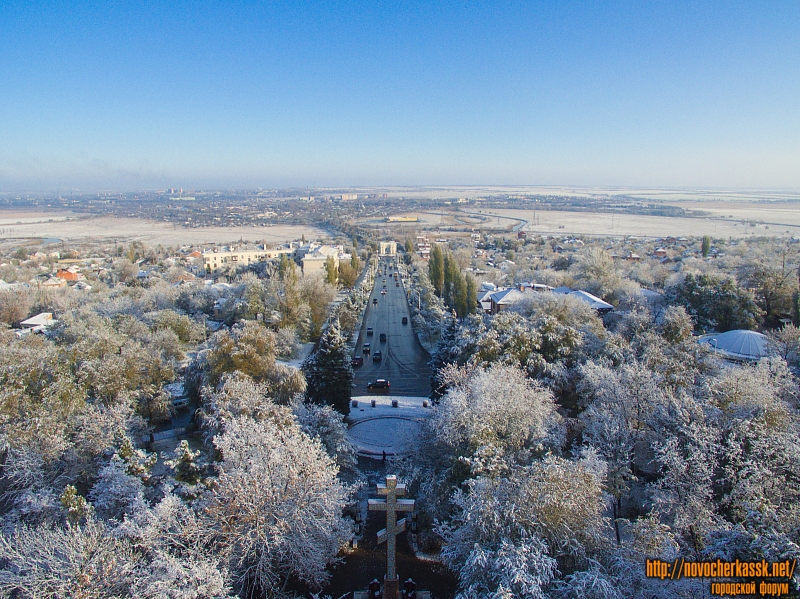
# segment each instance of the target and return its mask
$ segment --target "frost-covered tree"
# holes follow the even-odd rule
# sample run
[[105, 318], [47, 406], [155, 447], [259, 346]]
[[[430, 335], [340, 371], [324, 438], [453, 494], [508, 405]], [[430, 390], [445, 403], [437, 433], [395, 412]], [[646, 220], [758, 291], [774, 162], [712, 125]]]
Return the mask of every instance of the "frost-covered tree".
[[440, 246], [438, 243], [434, 243], [431, 248], [428, 266], [428, 276], [437, 296], [442, 298], [445, 278], [445, 270], [444, 255]]
[[670, 305], [683, 306], [693, 318], [698, 329], [707, 330], [711, 329], [721, 332], [736, 329], [754, 329], [762, 313], [754, 301], [752, 293], [740, 287], [733, 278], [708, 274], [693, 275], [689, 272], [683, 279], [668, 287], [665, 293], [665, 298]]
[[461, 597], [546, 597], [545, 591], [555, 576], [559, 560], [570, 569], [583, 562], [587, 556], [601, 551], [605, 544], [603, 530], [608, 526], [603, 517], [602, 487], [604, 474], [602, 464], [592, 457], [577, 462], [549, 456], [542, 461], [535, 461], [528, 466], [514, 468], [509, 476], [497, 478], [480, 477], [469, 481], [467, 491], [457, 491], [453, 498], [457, 515], [450, 524], [442, 525], [439, 530], [445, 541], [441, 556], [449, 566], [459, 572]]
[[192, 451], [188, 444], [188, 440], [181, 440], [180, 444], [176, 448], [174, 452], [175, 458], [167, 463], [175, 473], [175, 479], [181, 482], [191, 485], [195, 485], [200, 480], [202, 472], [201, 468], [197, 465], [197, 459], [200, 455], [200, 451]]
[[0, 595], [34, 599], [40, 597], [64, 597], [174, 599], [226, 599], [231, 597], [228, 573], [210, 551], [209, 539], [195, 513], [176, 497], [168, 495], [153, 508], [147, 506], [123, 522], [97, 520], [89, 513], [81, 524], [31, 526], [21, 525], [0, 535]]
[[217, 541], [224, 547], [238, 587], [244, 593], [260, 592], [269, 597], [278, 596], [293, 578], [318, 589], [330, 577], [325, 567], [334, 562], [340, 549], [349, 539], [351, 532], [341, 513], [348, 493], [337, 478], [337, 468], [317, 440], [312, 440], [294, 424], [280, 424], [268, 419], [259, 423], [247, 417], [229, 421], [224, 433], [213, 440], [222, 457], [218, 485], [207, 497], [203, 514]]
[[330, 406], [321, 406], [316, 404], [299, 402], [293, 407], [293, 411], [303, 432], [312, 438], [317, 438], [321, 441], [327, 452], [335, 461], [339, 468], [354, 468], [356, 464], [356, 451], [349, 439], [347, 425], [342, 414], [336, 411]]
[[129, 597], [130, 578], [136, 559], [130, 545], [123, 540], [109, 535], [106, 526], [91, 518], [84, 526], [42, 526], [38, 527], [20, 526], [10, 534], [0, 534], [0, 594], [7, 597], [21, 597], [33, 599], [40, 597]]
[[348, 410], [352, 391], [352, 384], [354, 376], [347, 340], [341, 332], [337, 323], [333, 322], [327, 329], [320, 340], [318, 348], [306, 361], [303, 365], [303, 369], [308, 385], [306, 392], [308, 399], [314, 403], [331, 405], [341, 413], [346, 414]]
[[145, 508], [144, 489], [141, 479], [127, 472], [124, 462], [120, 459], [115, 457], [108, 465], [101, 469], [97, 481], [89, 493], [89, 497], [99, 517], [106, 519], [113, 519], [122, 520], [125, 515], [133, 515]]
[[218, 332], [210, 341], [211, 350], [206, 357], [209, 384], [217, 385], [224, 374], [236, 371], [246, 374], [256, 380], [262, 380], [267, 377], [274, 365], [275, 357], [275, 341], [274, 334], [261, 324], [253, 321], [246, 321], [227, 331]]
[[528, 380], [520, 370], [502, 365], [492, 365], [487, 370], [477, 369], [460, 384], [450, 389], [434, 407], [434, 412], [427, 424], [434, 437], [451, 449], [455, 456], [471, 456], [478, 448], [489, 445], [510, 453], [526, 448], [537, 448], [544, 445], [559, 444], [559, 417], [556, 412], [552, 394], [538, 383]]
[[207, 387], [203, 388], [201, 403], [197, 416], [204, 438], [210, 449], [213, 445], [212, 439], [223, 432], [229, 422], [236, 418], [248, 417], [258, 421], [269, 419], [289, 422], [292, 418], [291, 412], [288, 408], [276, 405], [269, 396], [269, 387], [267, 383], [256, 383], [249, 377], [240, 373], [235, 373], [225, 377], [217, 390]]
[[787, 324], [777, 330], [768, 333], [768, 338], [771, 349], [789, 364], [795, 366], [800, 365], [800, 328], [792, 324]]

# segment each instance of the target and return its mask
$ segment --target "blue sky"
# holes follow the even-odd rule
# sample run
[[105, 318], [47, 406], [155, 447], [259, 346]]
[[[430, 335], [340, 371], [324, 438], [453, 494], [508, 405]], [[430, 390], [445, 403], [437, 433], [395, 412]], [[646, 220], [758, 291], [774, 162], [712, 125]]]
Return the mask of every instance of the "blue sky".
[[512, 184], [800, 188], [800, 3], [796, 2], [396, 2], [121, 2], [22, 2], [0, 1], [0, 190], [187, 188], [460, 184]]

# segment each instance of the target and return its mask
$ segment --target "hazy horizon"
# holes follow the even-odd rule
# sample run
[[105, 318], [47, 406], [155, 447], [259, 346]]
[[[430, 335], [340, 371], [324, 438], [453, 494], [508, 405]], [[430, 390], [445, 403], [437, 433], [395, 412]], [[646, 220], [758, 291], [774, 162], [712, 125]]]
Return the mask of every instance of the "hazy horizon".
[[0, 192], [31, 192], [164, 189], [170, 187], [197, 189], [532, 186], [750, 190], [800, 190], [800, 3], [643, 5], [632, 3], [479, 3], [456, 7], [437, 3], [373, 3], [190, 4], [121, 2], [101, 7], [64, 2], [32, 3], [13, 1], [0, 5], [0, 71], [5, 77], [0, 99]]

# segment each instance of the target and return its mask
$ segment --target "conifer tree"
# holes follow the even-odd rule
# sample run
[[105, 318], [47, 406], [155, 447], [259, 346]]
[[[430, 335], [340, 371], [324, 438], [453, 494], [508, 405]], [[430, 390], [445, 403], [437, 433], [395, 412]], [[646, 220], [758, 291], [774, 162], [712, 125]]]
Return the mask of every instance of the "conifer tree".
[[466, 300], [467, 304], [466, 311], [466, 315], [475, 313], [477, 301], [477, 283], [471, 275], [466, 275], [465, 279], [466, 293]]
[[431, 249], [429, 261], [429, 278], [437, 296], [442, 297], [444, 282], [445, 271], [444, 270], [444, 258], [442, 250], [438, 244], [434, 244]]
[[321, 337], [317, 351], [310, 356], [303, 365], [303, 371], [306, 377], [308, 385], [306, 393], [309, 401], [319, 404], [325, 404], [330, 405], [340, 412], [346, 414], [348, 410], [354, 375], [346, 339], [341, 333], [338, 322], [334, 321], [326, 330]]
[[451, 312], [446, 314], [442, 325], [439, 339], [432, 355], [431, 363], [431, 386], [432, 390], [431, 397], [437, 399], [441, 397], [446, 390], [442, 386], [439, 377], [439, 371], [457, 358], [458, 352], [456, 348], [456, 340], [459, 328], [458, 322], [455, 313]]
[[707, 235], [702, 238], [702, 255], [704, 258], [708, 256], [710, 251], [711, 243], [711, 238]]

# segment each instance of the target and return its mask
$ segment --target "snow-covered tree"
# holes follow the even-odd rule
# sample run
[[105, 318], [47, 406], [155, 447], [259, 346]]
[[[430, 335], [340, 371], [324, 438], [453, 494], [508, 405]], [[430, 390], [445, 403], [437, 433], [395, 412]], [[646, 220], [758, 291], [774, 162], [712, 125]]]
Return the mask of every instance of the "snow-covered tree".
[[604, 509], [602, 495], [603, 475], [602, 463], [593, 457], [575, 461], [550, 456], [524, 467], [515, 467], [509, 476], [498, 478], [480, 477], [469, 481], [467, 491], [457, 491], [453, 498], [457, 514], [451, 523], [440, 526], [439, 530], [446, 541], [441, 554], [446, 563], [459, 573], [461, 597], [545, 597], [545, 590], [555, 576], [559, 559], [572, 569], [589, 555], [599, 553], [605, 545], [604, 530], [609, 526], [602, 515]]
[[41, 597], [128, 597], [130, 578], [136, 560], [132, 549], [126, 541], [108, 534], [106, 525], [91, 518], [84, 526], [42, 526], [38, 527], [20, 526], [10, 534], [0, 534], [0, 595], [33, 599]]
[[434, 412], [427, 424], [435, 437], [451, 449], [455, 455], [471, 455], [480, 447], [490, 445], [512, 453], [527, 447], [535, 448], [548, 444], [559, 444], [559, 417], [556, 412], [552, 394], [538, 383], [528, 380], [519, 369], [501, 365], [492, 365], [487, 370], [477, 369], [461, 384], [450, 389], [434, 407]]
[[197, 465], [197, 459], [200, 455], [200, 451], [192, 451], [188, 444], [188, 440], [181, 440], [180, 444], [176, 448], [174, 452], [175, 458], [167, 463], [175, 473], [175, 479], [181, 482], [191, 485], [195, 485], [200, 480], [202, 472], [201, 468]]
[[109, 464], [100, 470], [99, 477], [89, 493], [89, 497], [99, 517], [106, 519], [113, 519], [122, 520], [125, 515], [132, 515], [145, 508], [144, 495], [144, 487], [140, 478], [126, 472], [126, 464], [116, 456]]
[[279, 595], [290, 579], [300, 580], [312, 587], [319, 587], [330, 577], [325, 567], [334, 562], [339, 551], [352, 534], [341, 514], [348, 492], [336, 478], [337, 468], [317, 440], [312, 440], [294, 424], [280, 425], [269, 419], [257, 422], [249, 418], [236, 418], [227, 423], [225, 432], [213, 440], [223, 459], [218, 484], [206, 499], [203, 513], [214, 537], [226, 550], [238, 587], [245, 593], [258, 591], [270, 597]]
[[321, 441], [329, 456], [334, 459], [339, 468], [354, 468], [356, 464], [356, 451], [349, 438], [347, 425], [344, 421], [343, 415], [335, 410], [330, 406], [321, 406], [316, 404], [299, 402], [292, 409], [303, 432], [312, 438], [317, 438]]
[[330, 405], [343, 414], [348, 413], [354, 375], [347, 340], [341, 332], [337, 323], [332, 321], [320, 340], [318, 349], [306, 361], [303, 366], [303, 370], [308, 386], [306, 391], [308, 400], [315, 403]]

